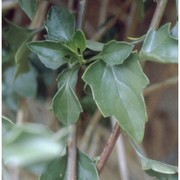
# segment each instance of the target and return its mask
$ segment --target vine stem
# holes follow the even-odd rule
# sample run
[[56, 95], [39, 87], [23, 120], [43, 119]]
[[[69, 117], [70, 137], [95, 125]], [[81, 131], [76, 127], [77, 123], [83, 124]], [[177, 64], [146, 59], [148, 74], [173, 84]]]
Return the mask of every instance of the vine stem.
[[[67, 149], [67, 180], [76, 180], [77, 178], [77, 124], [73, 124], [72, 127], [73, 130], [72, 131], [69, 136], [69, 141]], [[86, 0], [80, 0], [79, 2], [78, 11], [77, 28], [78, 29], [82, 29], [83, 25], [84, 17], [84, 13], [86, 2]]]
[[116, 123], [112, 131], [107, 143], [100, 156], [100, 158], [97, 164], [97, 169], [99, 174], [100, 174], [102, 170], [110, 155], [113, 149], [120, 134], [121, 133], [119, 124]]
[[72, 125], [71, 124], [72, 131], [69, 136], [69, 141], [67, 151], [67, 158], [68, 156], [67, 161], [67, 180], [76, 180], [77, 178], [77, 172], [76, 174], [77, 168], [77, 129], [76, 124]]
[[157, 6], [153, 17], [150, 25], [149, 29], [157, 29], [159, 25], [165, 10], [168, 0], [156, 0], [157, 2]]

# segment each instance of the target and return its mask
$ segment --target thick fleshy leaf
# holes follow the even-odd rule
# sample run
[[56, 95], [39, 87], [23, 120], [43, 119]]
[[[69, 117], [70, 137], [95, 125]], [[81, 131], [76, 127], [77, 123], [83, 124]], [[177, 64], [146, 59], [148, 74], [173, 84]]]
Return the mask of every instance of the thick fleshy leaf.
[[4, 163], [8, 165], [21, 166], [25, 166], [42, 162], [48, 161], [58, 157], [64, 150], [66, 143], [65, 145], [64, 140], [61, 144], [60, 142], [56, 142], [52, 137], [53, 133], [43, 126], [39, 124], [24, 124], [26, 125], [18, 126], [14, 126], [3, 138], [3, 155]]
[[31, 20], [32, 20], [32, 19], [34, 16], [36, 11], [37, 5], [37, 1], [35, 0], [27, 0], [29, 1], [25, 0], [18, 0], [21, 8], [28, 16]]
[[86, 46], [86, 39], [84, 34], [81, 30], [77, 30], [75, 34], [74, 35], [73, 39], [73, 43], [79, 48], [81, 53], [85, 50]]
[[143, 60], [148, 60], [163, 63], [177, 63], [178, 61], [178, 41], [171, 37], [169, 29], [170, 29], [170, 24], [165, 24], [165, 25], [161, 27], [158, 31], [152, 30], [150, 30], [147, 34], [143, 44], [142, 48], [140, 52], [140, 59]]
[[105, 117], [110, 116], [115, 116], [119, 124], [126, 134], [127, 134], [135, 140], [141, 142], [143, 138], [144, 132], [144, 126], [147, 119], [146, 110], [142, 93], [143, 88], [148, 84], [148, 80], [142, 71], [141, 67], [138, 61], [138, 54], [132, 54], [129, 58], [125, 60], [123, 64], [119, 65], [111, 65], [107, 64], [101, 60], [96, 62], [89, 66], [82, 77], [85, 82], [90, 85], [91, 89], [92, 89], [93, 97], [98, 107], [102, 113]]
[[[86, 155], [83, 153], [79, 151], [78, 150], [78, 155], [77, 180], [98, 180], [98, 174], [95, 165], [91, 159]], [[66, 173], [67, 159], [67, 155], [66, 155], [62, 157], [61, 158], [54, 161], [50, 164], [49, 165], [45, 173], [41, 175], [40, 180], [51, 180], [49, 179], [56, 180], [54, 179], [65, 180], [66, 178]]]
[[153, 176], [159, 179], [160, 180], [165, 180], [163, 179], [172, 180], [177, 180], [178, 178], [178, 168], [175, 166], [169, 165], [155, 160], [149, 159], [143, 155], [143, 154], [136, 143], [132, 140], [130, 140], [131, 143], [139, 158], [142, 166], [142, 168], [145, 172], [151, 176]]
[[122, 64], [126, 58], [130, 55], [134, 46], [131, 44], [124, 42], [123, 42], [112, 41], [104, 45], [102, 52], [98, 55], [99, 57], [99, 59], [101, 59], [105, 62], [110, 65], [113, 65]]
[[102, 50], [104, 46], [104, 44], [102, 43], [90, 40], [88, 40], [86, 42], [87, 44], [87, 48], [92, 50], [95, 51], [102, 51]]
[[53, 111], [54, 113], [63, 124], [66, 125], [72, 124], [76, 122], [78, 120], [80, 112], [82, 112], [82, 108], [78, 99], [74, 91], [74, 89], [77, 79], [77, 75], [78, 69], [76, 68], [72, 68], [74, 69], [68, 69], [64, 71], [59, 75], [58, 80], [58, 85], [59, 89], [53, 99]]
[[49, 10], [47, 19], [45, 23], [45, 26], [47, 30], [48, 34], [49, 37], [56, 40], [63, 41], [65, 42], [70, 40], [74, 34], [75, 26], [75, 21], [74, 17], [68, 10], [60, 8], [56, 6], [54, 6]]
[[36, 53], [43, 64], [47, 67], [52, 69], [56, 69], [62, 65], [68, 62], [66, 61], [65, 60], [65, 56], [69, 55], [70, 52], [69, 51], [62, 43], [53, 41], [40, 41], [38, 42], [32, 42], [27, 44], [30, 49], [35, 53]]

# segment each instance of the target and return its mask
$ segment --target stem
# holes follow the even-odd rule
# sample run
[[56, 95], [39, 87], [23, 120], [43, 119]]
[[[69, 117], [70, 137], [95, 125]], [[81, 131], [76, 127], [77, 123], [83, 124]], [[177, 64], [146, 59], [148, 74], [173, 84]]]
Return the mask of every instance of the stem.
[[[72, 125], [73, 131], [70, 133], [69, 138], [69, 142], [67, 150], [68, 154], [67, 159], [67, 180], [76, 180], [77, 178], [77, 124], [73, 124], [75, 125]], [[77, 28], [82, 29], [82, 25], [84, 17], [84, 12], [86, 1], [87, 0], [80, 0], [79, 3], [78, 15], [77, 24]]]
[[103, 151], [100, 156], [100, 158], [97, 164], [97, 169], [99, 174], [100, 174], [102, 170], [110, 155], [114, 147], [119, 136], [121, 132], [120, 130], [120, 126], [116, 123], [109, 138], [107, 143]]
[[149, 29], [157, 29], [159, 25], [165, 10], [165, 8], [167, 4], [168, 0], [157, 0], [157, 6], [153, 17], [150, 25]]
[[85, 14], [84, 11], [85, 13], [86, 3], [87, 5], [86, 0], [81, 0], [79, 1], [78, 12], [77, 27], [79, 29], [83, 29], [84, 23], [84, 18]]
[[144, 95], [145, 96], [146, 96], [152, 93], [154, 93], [154, 91], [155, 91], [167, 88], [171, 86], [176, 84], [178, 81], [178, 77], [176, 76], [171, 78], [170, 78], [162, 82], [154, 84], [150, 86], [146, 89], [145, 88]]
[[71, 126], [72, 130], [72, 131], [69, 136], [69, 141], [67, 151], [68, 158], [67, 159], [67, 180], [76, 180], [77, 178], [77, 172], [76, 174], [77, 168], [77, 164], [76, 166], [77, 160], [77, 146], [76, 148], [77, 140], [77, 128], [75, 124]]

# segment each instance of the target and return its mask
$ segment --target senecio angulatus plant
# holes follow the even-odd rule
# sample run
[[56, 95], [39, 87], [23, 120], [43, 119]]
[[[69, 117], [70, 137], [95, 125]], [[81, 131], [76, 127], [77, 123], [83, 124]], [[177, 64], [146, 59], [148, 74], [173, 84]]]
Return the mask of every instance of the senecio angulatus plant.
[[[66, 128], [78, 122], [81, 113], [83, 109], [76, 91], [76, 86], [78, 81], [84, 85], [84, 94], [88, 88], [88, 95], [92, 96], [98, 108], [104, 117], [114, 117], [121, 130], [129, 139], [139, 158], [142, 165], [142, 169], [150, 175], [155, 176], [160, 179], [177, 179], [177, 167], [149, 159], [143, 155], [139, 149], [137, 144], [142, 142], [144, 134], [145, 124], [147, 121], [147, 116], [145, 103], [143, 95], [143, 91], [150, 82], [142, 70], [141, 63], [147, 60], [162, 63], [177, 63], [178, 55], [178, 41], [175, 28], [170, 31], [170, 22], [157, 29], [150, 28], [148, 32], [143, 36], [137, 39], [131, 38], [130, 42], [112, 40], [106, 43], [102, 43], [86, 39], [84, 32], [78, 27], [77, 29], [75, 18], [71, 12], [64, 8], [60, 8], [56, 6], [52, 6], [49, 11], [44, 25], [47, 33], [44, 40], [31, 42], [28, 40], [24, 42], [24, 46], [29, 49], [38, 56], [39, 60], [48, 68], [55, 70], [61, 67], [64, 67], [63, 71], [57, 76], [57, 91], [52, 100], [52, 111], [57, 118]], [[68, 175], [67, 167], [68, 161], [68, 154], [61, 156], [57, 147], [58, 153], [48, 159], [53, 161], [46, 167], [47, 169], [41, 174], [40, 179], [43, 180], [67, 179]], [[99, 178], [98, 170], [96, 166], [98, 160], [95, 162], [78, 149], [77, 154], [77, 179], [95, 180]], [[45, 130], [41, 127], [35, 128], [36, 136], [40, 132]], [[8, 151], [4, 156], [5, 160], [9, 158], [12, 152]], [[141, 43], [142, 45], [140, 50], [135, 49], [137, 43]], [[32, 38], [37, 31], [32, 31], [28, 37]], [[57, 142], [63, 146], [67, 146], [63, 138], [62, 142]], [[23, 132], [29, 133], [28, 127], [23, 128]], [[9, 142], [4, 146], [8, 149], [11, 142]], [[13, 126], [10, 121], [4, 118], [7, 121]], [[44, 159], [39, 158], [42, 162]]]

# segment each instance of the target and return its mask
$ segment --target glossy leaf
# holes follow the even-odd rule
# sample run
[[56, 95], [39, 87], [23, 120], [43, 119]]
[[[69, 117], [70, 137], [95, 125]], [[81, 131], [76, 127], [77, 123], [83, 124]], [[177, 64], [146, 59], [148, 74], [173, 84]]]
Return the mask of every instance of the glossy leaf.
[[37, 54], [42, 63], [47, 67], [52, 69], [56, 69], [67, 62], [65, 59], [65, 56], [69, 55], [69, 51], [62, 43], [53, 41], [40, 41], [38, 42], [34, 42], [28, 43], [28, 47], [36, 54]]
[[104, 45], [102, 52], [98, 55], [99, 57], [99, 59], [101, 59], [105, 62], [110, 65], [113, 65], [122, 64], [127, 57], [131, 54], [133, 47], [133, 45], [125, 42], [120, 42], [112, 41]]
[[76, 83], [77, 79], [77, 74], [78, 70], [76, 69], [68, 69], [64, 71], [63, 71], [58, 78], [58, 83], [59, 89], [53, 99], [53, 111], [54, 113], [63, 124], [66, 125], [72, 124], [76, 122], [78, 120], [80, 112], [82, 112], [82, 108], [78, 99], [74, 91], [74, 87]]
[[[98, 180], [98, 174], [95, 165], [91, 159], [86, 155], [83, 153], [79, 151], [78, 152], [78, 158], [77, 177], [78, 175], [77, 180]], [[65, 180], [66, 178], [66, 173], [67, 159], [67, 155], [66, 155], [62, 157], [61, 158], [54, 161], [50, 164], [49, 165], [45, 173], [41, 175], [40, 180], [48, 180], [52, 179], [54, 180], [56, 179], [61, 180]]]
[[152, 30], [150, 30], [147, 34], [142, 48], [140, 52], [140, 59], [143, 60], [148, 60], [163, 63], [177, 63], [178, 61], [178, 41], [172, 38], [170, 35], [169, 28], [170, 30], [170, 24], [165, 24], [165, 25], [161, 27], [158, 31]]
[[75, 21], [74, 17], [68, 10], [64, 9], [54, 6], [49, 10], [47, 19], [45, 23], [45, 26], [47, 30], [48, 34], [49, 37], [56, 40], [63, 41], [65, 42], [70, 40], [74, 34], [75, 28]]
[[45, 162], [53, 159], [56, 158], [64, 151], [65, 145], [64, 143], [56, 142], [52, 137], [52, 132], [47, 129], [43, 126], [39, 124], [24, 124], [26, 125], [18, 126], [14, 126], [9, 133], [4, 136], [3, 141], [3, 157], [5, 165], [25, 166], [42, 162], [43, 161]]
[[28, 16], [31, 20], [32, 20], [32, 19], [34, 16], [36, 11], [37, 5], [37, 1], [35, 0], [27, 0], [29, 1], [25, 0], [18, 0], [21, 8]]
[[83, 52], [86, 48], [86, 39], [84, 34], [81, 30], [77, 30], [75, 34], [74, 35], [73, 39], [73, 43], [79, 48], [81, 53], [83, 53]]
[[90, 40], [87, 40], [87, 48], [92, 50], [95, 51], [102, 51], [102, 50], [104, 46], [104, 44], [102, 43]]
[[148, 80], [142, 71], [140, 64], [138, 62], [138, 58], [137, 54], [132, 54], [129, 58], [125, 60], [123, 64], [114, 66], [107, 64], [101, 60], [97, 61], [88, 67], [84, 74], [82, 78], [86, 83], [90, 85], [91, 89], [92, 89], [93, 97], [98, 107], [104, 116], [104, 117], [111, 116], [115, 116], [119, 124], [126, 134], [127, 134], [135, 140], [141, 142], [143, 138], [144, 133], [144, 129], [145, 123], [147, 119], [146, 110], [142, 93], [143, 88], [148, 84]]
[[131, 140], [132, 141], [130, 141], [140, 160], [142, 167], [142, 168], [145, 172], [151, 176], [158, 178], [160, 180], [165, 180], [163, 179], [172, 180], [177, 180], [178, 178], [178, 168], [174, 166], [163, 163], [155, 160], [149, 159], [143, 155], [144, 154], [140, 152], [142, 151], [138, 148], [138, 146], [135, 142]]

